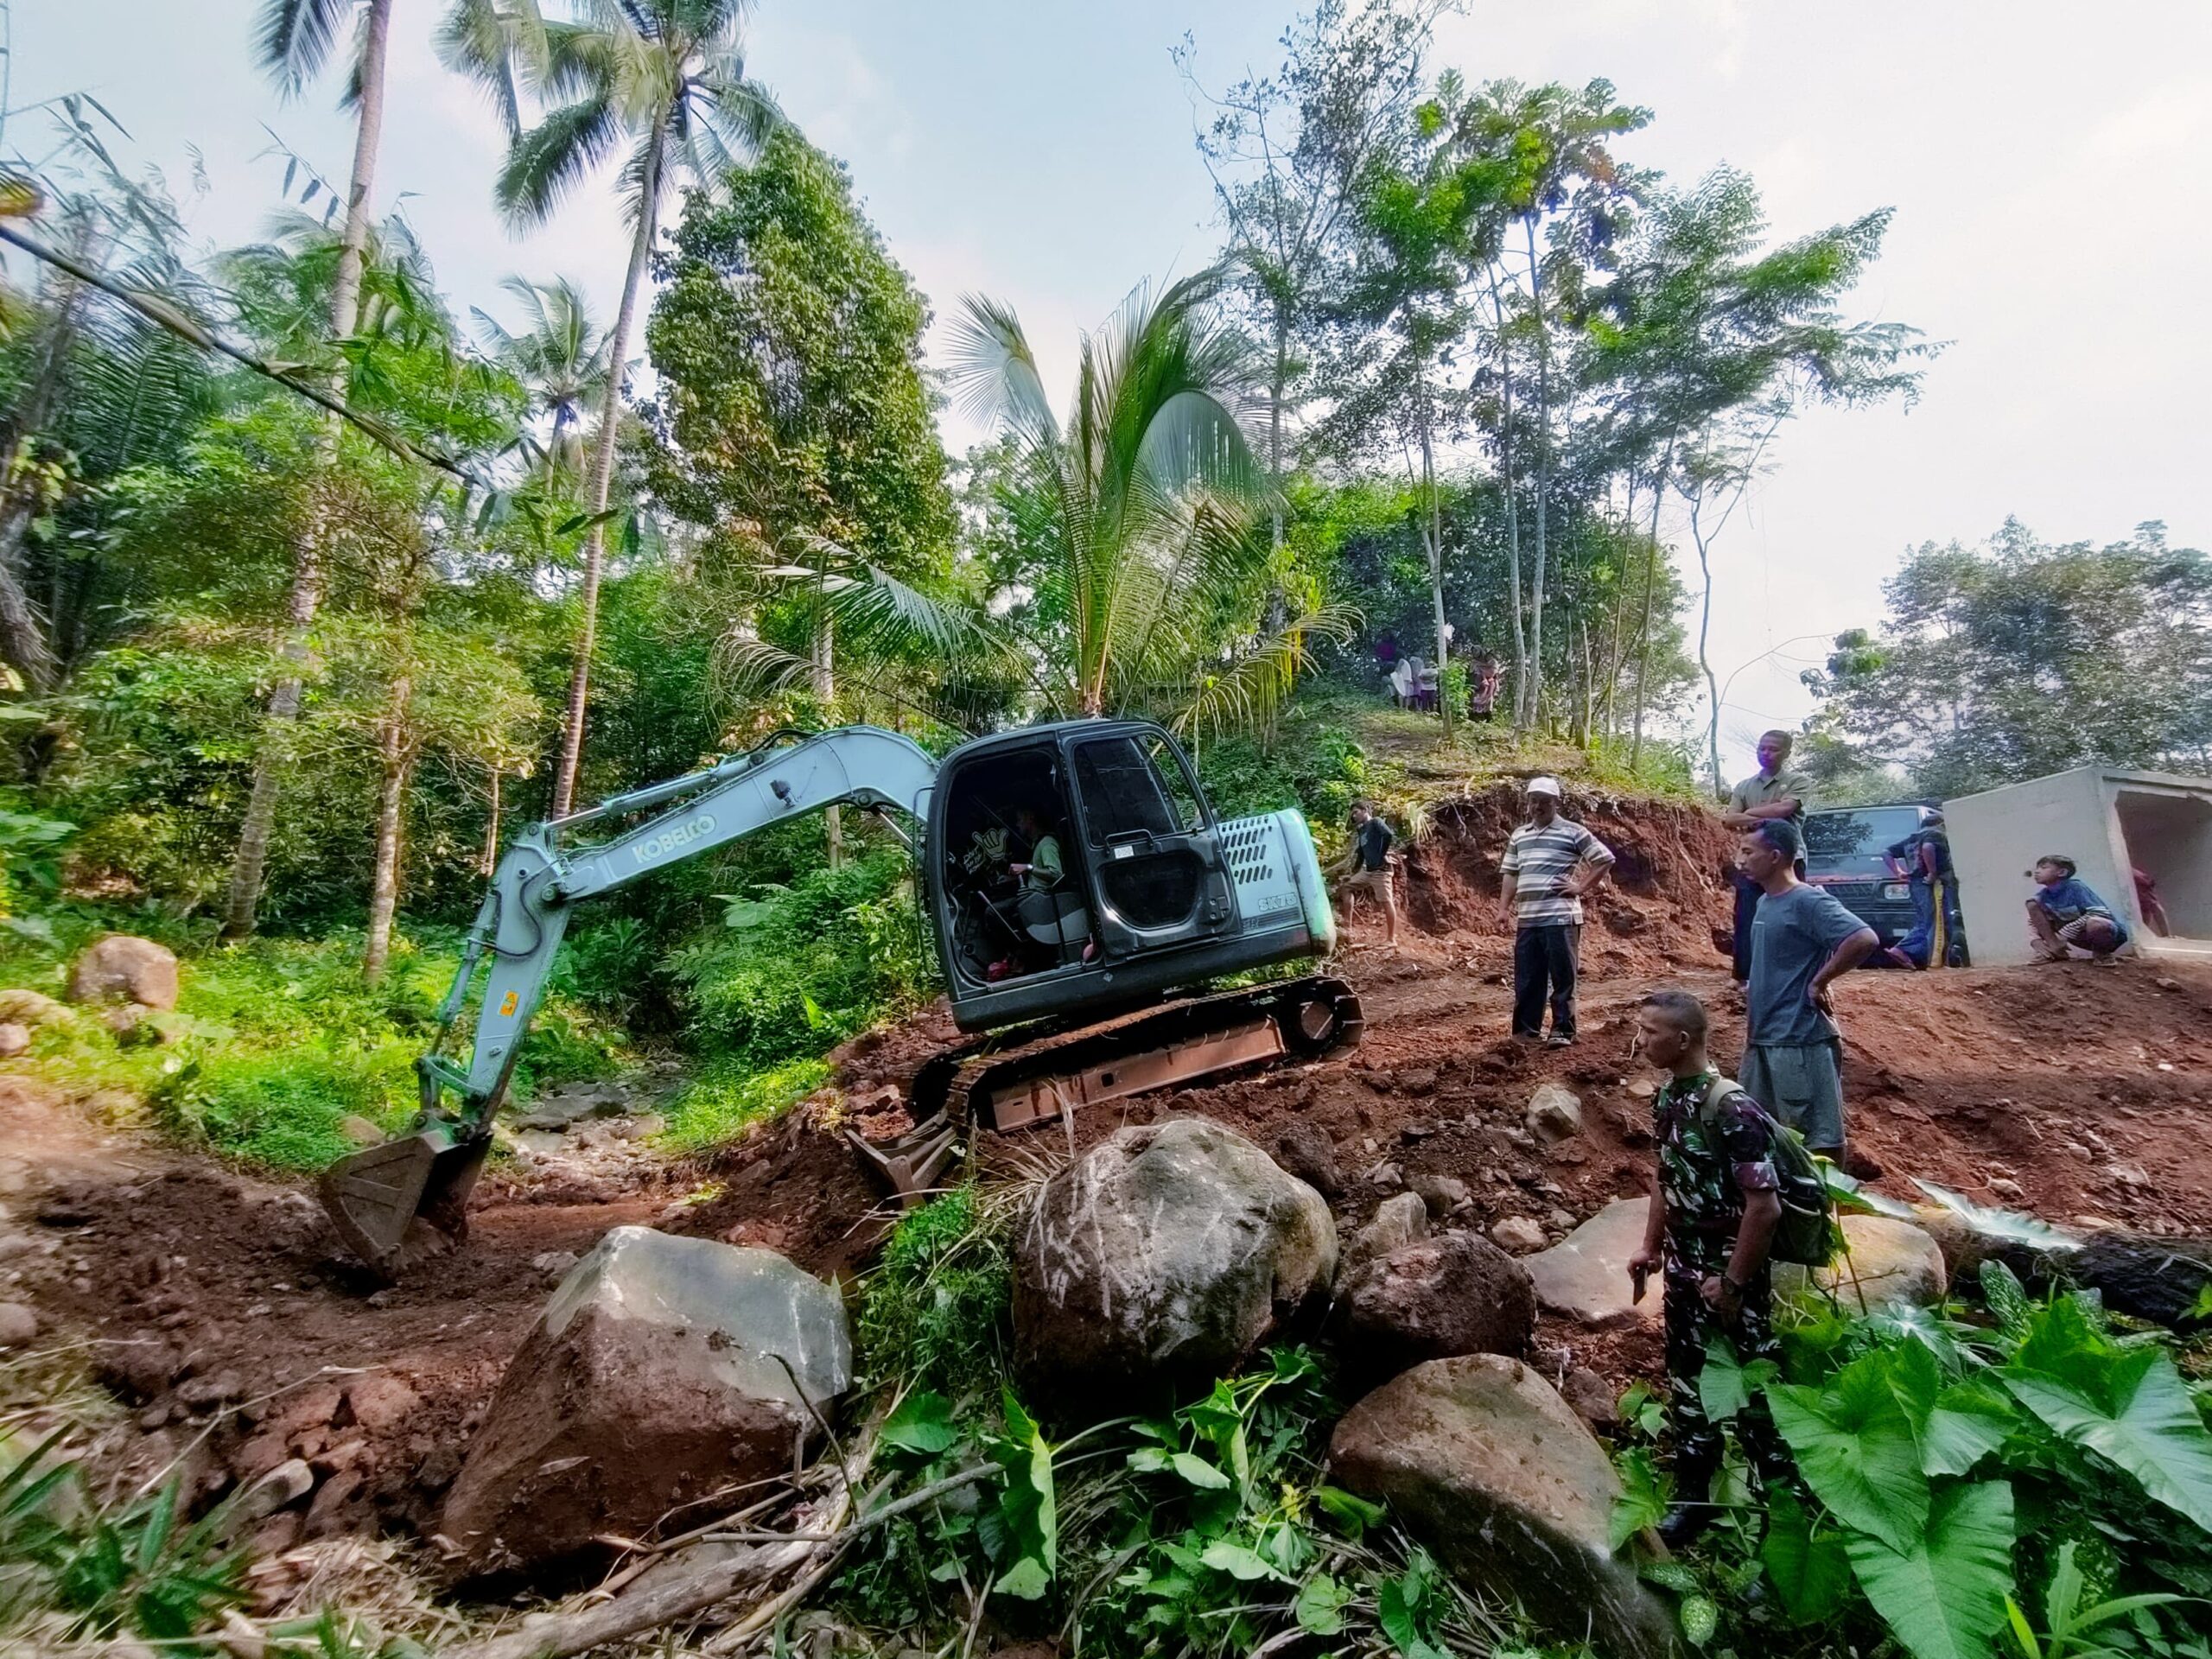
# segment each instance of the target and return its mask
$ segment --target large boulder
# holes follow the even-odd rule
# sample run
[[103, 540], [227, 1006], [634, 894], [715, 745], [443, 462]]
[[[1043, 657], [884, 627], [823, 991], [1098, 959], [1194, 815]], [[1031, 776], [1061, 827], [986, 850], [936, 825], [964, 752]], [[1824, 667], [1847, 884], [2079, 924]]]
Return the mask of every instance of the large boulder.
[[1661, 1287], [1654, 1278], [1642, 1303], [1631, 1301], [1632, 1286], [1627, 1272], [1628, 1261], [1642, 1246], [1651, 1199], [1637, 1198], [1615, 1200], [1573, 1230], [1560, 1244], [1520, 1259], [1533, 1281], [1537, 1300], [1545, 1307], [1594, 1329], [1619, 1328], [1662, 1319]]
[[[1847, 1307], [1857, 1307], [1862, 1300], [1867, 1310], [1897, 1303], [1933, 1306], [1944, 1300], [1948, 1281], [1943, 1254], [1936, 1239], [1925, 1230], [1907, 1221], [1855, 1213], [1840, 1219], [1848, 1252], [1810, 1275], [1821, 1289], [1834, 1295]], [[1801, 1292], [1807, 1280], [1806, 1269], [1794, 1264], [1777, 1263], [1773, 1275], [1777, 1294], [1787, 1295]]]
[[1013, 1310], [1020, 1369], [1040, 1397], [1058, 1405], [1125, 1403], [1131, 1387], [1147, 1393], [1205, 1386], [1319, 1311], [1338, 1260], [1337, 1234], [1327, 1206], [1315, 1189], [1283, 1172], [1257, 1145], [1202, 1117], [1124, 1128], [1053, 1175], [1033, 1200], [1017, 1243]]
[[678, 1504], [792, 1468], [851, 1382], [852, 1349], [839, 1294], [775, 1253], [626, 1226], [613, 1230], [567, 1274], [508, 1368], [445, 1504], [441, 1530], [458, 1546], [468, 1569], [535, 1568], [581, 1557], [601, 1534], [638, 1534]]
[[1639, 1583], [1633, 1566], [1609, 1549], [1611, 1516], [1621, 1488], [1607, 1453], [1570, 1407], [1539, 1375], [1516, 1359], [1484, 1354], [1433, 1361], [1415, 1367], [1360, 1401], [1337, 1425], [1329, 1454], [1332, 1479], [1357, 1494], [1389, 1505], [1461, 1581], [1517, 1599], [1532, 1617], [1569, 1642], [1586, 1640], [1610, 1659], [1658, 1659], [1672, 1648], [1673, 1620], [1665, 1606]]
[[1528, 1274], [1520, 1263], [1493, 1243], [1470, 1232], [1453, 1232], [1408, 1243], [1356, 1270], [1338, 1289], [1332, 1322], [1347, 1367], [1356, 1376], [1386, 1377], [1425, 1361], [1482, 1352], [1516, 1355], [1525, 1351], [1535, 1324], [1535, 1299]]
[[95, 942], [80, 953], [72, 969], [67, 992], [72, 1002], [92, 1003], [126, 1001], [151, 1009], [174, 1009], [178, 996], [178, 963], [175, 955], [157, 943], [135, 936], [111, 934]]

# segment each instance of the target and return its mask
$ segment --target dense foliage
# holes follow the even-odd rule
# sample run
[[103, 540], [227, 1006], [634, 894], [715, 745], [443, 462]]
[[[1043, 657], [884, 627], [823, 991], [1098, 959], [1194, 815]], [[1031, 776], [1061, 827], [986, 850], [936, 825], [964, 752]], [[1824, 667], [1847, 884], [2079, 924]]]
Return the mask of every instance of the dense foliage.
[[2144, 524], [2128, 539], [2104, 545], [2049, 543], [2011, 521], [1985, 546], [1923, 544], [1885, 585], [1889, 613], [1878, 632], [1840, 636], [1824, 671], [1808, 673], [1808, 683], [1827, 700], [1819, 730], [1834, 744], [1825, 759], [1835, 772], [1881, 768], [1929, 795], [1951, 796], [2024, 780], [2089, 762], [2202, 772], [2212, 769], [2212, 564], [2200, 550], [2170, 546], [2160, 524]]

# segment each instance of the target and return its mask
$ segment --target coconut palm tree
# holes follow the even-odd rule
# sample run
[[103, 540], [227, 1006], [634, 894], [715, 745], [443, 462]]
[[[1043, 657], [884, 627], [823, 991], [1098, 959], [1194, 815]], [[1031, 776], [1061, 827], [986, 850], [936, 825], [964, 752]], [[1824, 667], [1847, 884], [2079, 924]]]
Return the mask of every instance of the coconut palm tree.
[[[897, 664], [920, 656], [956, 666], [958, 679], [1004, 684], [1027, 712], [1052, 716], [1131, 712], [1155, 715], [1194, 734], [1265, 724], [1282, 702], [1315, 637], [1346, 638], [1355, 618], [1277, 563], [1262, 519], [1272, 499], [1250, 431], [1265, 367], [1217, 307], [1222, 275], [1211, 270], [1160, 291], [1139, 288], [1100, 331], [1083, 340], [1074, 395], [1065, 423], [1053, 410], [1019, 319], [1000, 302], [966, 298], [954, 342], [953, 378], [970, 411], [1001, 427], [1005, 459], [994, 480], [991, 537], [1010, 550], [992, 572], [991, 589], [954, 602], [912, 588], [818, 537], [804, 537], [804, 562], [761, 574], [766, 583], [809, 590], [855, 658]], [[725, 643], [721, 664], [734, 690], [752, 692], [804, 683], [809, 658], [741, 632]], [[1271, 593], [1280, 593], [1291, 613], [1270, 630], [1261, 624]], [[859, 675], [874, 690], [886, 677]]]
[[[296, 95], [321, 73], [339, 32], [350, 20], [357, 24], [359, 42], [343, 102], [356, 113], [355, 145], [336, 272], [328, 294], [328, 340], [349, 339], [356, 330], [364, 251], [370, 232], [370, 207], [384, 114], [391, 0], [264, 0], [254, 39], [256, 60], [287, 96]], [[298, 674], [289, 673], [273, 688], [267, 708], [270, 729], [264, 735], [233, 863], [222, 932], [226, 938], [243, 937], [252, 930], [280, 792], [278, 728], [297, 717], [303, 688]], [[310, 534], [296, 547], [287, 614], [292, 636], [286, 655], [296, 662], [304, 658], [306, 633], [320, 605], [322, 575], [319, 550]], [[345, 373], [341, 365], [335, 377], [342, 391]]]
[[584, 468], [582, 424], [586, 408], [604, 397], [612, 339], [594, 324], [586, 297], [575, 282], [564, 277], [543, 285], [511, 276], [500, 286], [522, 306], [525, 322], [519, 332], [512, 332], [480, 308], [474, 311], [485, 343], [494, 361], [509, 372], [529, 394], [531, 416], [549, 424], [539, 457], [543, 480], [582, 479]]
[[[646, 264], [668, 194], [680, 181], [710, 192], [780, 118], [767, 94], [745, 77], [741, 39], [747, 0], [572, 0], [566, 17], [547, 18], [535, 0], [456, 0], [439, 37], [447, 63], [485, 85], [509, 120], [512, 140], [494, 193], [509, 225], [520, 230], [543, 222], [568, 192], [620, 149], [626, 153], [620, 172], [632, 234], [631, 257], [607, 353], [609, 360], [587, 489], [591, 526], [581, 596], [582, 618], [551, 805], [557, 816], [571, 803], [580, 760], [606, 537], [605, 521], [620, 422], [622, 374]], [[522, 128], [518, 88], [529, 91], [545, 109], [538, 125]]]

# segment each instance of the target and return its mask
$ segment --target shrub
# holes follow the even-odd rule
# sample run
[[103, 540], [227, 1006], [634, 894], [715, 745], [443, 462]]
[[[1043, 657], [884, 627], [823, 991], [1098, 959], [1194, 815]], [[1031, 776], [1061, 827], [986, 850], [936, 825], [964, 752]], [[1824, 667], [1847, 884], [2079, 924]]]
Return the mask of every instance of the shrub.
[[714, 1062], [686, 1081], [667, 1109], [665, 1126], [658, 1139], [664, 1147], [679, 1152], [696, 1150], [725, 1142], [757, 1121], [779, 1114], [823, 1085], [830, 1072], [825, 1061], [803, 1058], [760, 1071], [728, 1059]]

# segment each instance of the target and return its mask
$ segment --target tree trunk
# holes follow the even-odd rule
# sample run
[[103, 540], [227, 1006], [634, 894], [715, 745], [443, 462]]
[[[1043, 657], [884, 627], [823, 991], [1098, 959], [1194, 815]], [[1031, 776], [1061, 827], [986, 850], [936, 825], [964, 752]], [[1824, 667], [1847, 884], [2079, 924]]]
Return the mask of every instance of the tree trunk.
[[[244, 938], [253, 931], [281, 789], [280, 770], [290, 747], [288, 727], [299, 713], [303, 690], [300, 671], [308, 656], [308, 631], [319, 607], [322, 577], [321, 556], [321, 514], [314, 512], [295, 550], [293, 577], [287, 604], [285, 657], [290, 667], [271, 692], [244, 821], [240, 829], [220, 935], [225, 940]], [[340, 258], [333, 285], [327, 323], [333, 341], [353, 336], [358, 325], [359, 298], [385, 97], [385, 73], [391, 0], [371, 0], [362, 54], [355, 149]], [[342, 395], [346, 376], [341, 366], [334, 379]], [[327, 448], [334, 454], [337, 428], [333, 424]]]
[[1287, 376], [1287, 318], [1279, 306], [1275, 315], [1274, 367], [1270, 387], [1269, 448], [1272, 529], [1271, 547], [1278, 551], [1283, 543], [1285, 532], [1282, 493], [1282, 443], [1283, 404]]
[[1516, 486], [1512, 459], [1512, 375], [1502, 303], [1494, 269], [1489, 280], [1498, 333], [1503, 409], [1500, 432], [1500, 457], [1509, 554], [1509, 584], [1510, 588], [1515, 677], [1514, 715], [1516, 729], [1524, 724], [1523, 711], [1529, 671], [1529, 658], [1522, 604], [1522, 573]]
[[[667, 118], [665, 109], [657, 116], [646, 152], [645, 176], [640, 182], [639, 219], [621, 300], [610, 343], [608, 374], [593, 462], [588, 510], [596, 518], [607, 510], [619, 432], [624, 366], [646, 264], [654, 240]], [[593, 524], [587, 546], [582, 599], [582, 620], [569, 690], [550, 816], [561, 818], [571, 810], [583, 742], [591, 661], [595, 645], [597, 606], [604, 560], [606, 525], [602, 519]]]
[[369, 983], [379, 982], [385, 970], [398, 893], [404, 803], [411, 766], [408, 734], [408, 710], [411, 697], [411, 678], [403, 674], [392, 685], [391, 703], [380, 736], [381, 769], [373, 870], [365, 943], [362, 960], [363, 978]]
[[1541, 638], [1546, 582], [1549, 431], [1548, 340], [1541, 299], [1541, 272], [1534, 239], [1534, 214], [1523, 219], [1532, 284], [1532, 311], [1537, 334], [1539, 375], [1535, 505], [1535, 531], [1530, 599], [1530, 630], [1533, 644], [1530, 673], [1530, 715], [1533, 721], [1543, 689]]
[[1715, 798], [1725, 798], [1726, 791], [1718, 749], [1718, 729], [1719, 716], [1719, 690], [1709, 660], [1708, 647], [1712, 583], [1707, 538], [1703, 534], [1700, 519], [1700, 496], [1692, 498], [1690, 523], [1694, 543], [1697, 550], [1703, 584], [1698, 650], [1699, 664], [1707, 684], [1711, 706], [1708, 724], [1708, 752]]
[[1445, 681], [1445, 670], [1449, 659], [1449, 640], [1445, 603], [1440, 537], [1440, 509], [1438, 496], [1427, 391], [1425, 380], [1420, 394], [1421, 425], [1420, 429], [1424, 486], [1427, 497], [1427, 510], [1422, 518], [1423, 537], [1429, 564], [1437, 656], [1435, 667], [1437, 702], [1447, 737], [1454, 729], [1454, 719]]
[[496, 872], [499, 847], [502, 771], [494, 766], [491, 771], [490, 798], [484, 849], [481, 857], [481, 874], [488, 880]]
[[[835, 698], [833, 625], [828, 616], [819, 618], [815, 634], [813, 655], [813, 690], [826, 715]], [[832, 870], [842, 867], [846, 860], [840, 808], [833, 804], [824, 812], [828, 864]]]
[[[3, 521], [0, 519], [0, 652], [22, 679], [27, 691], [37, 697], [53, 693], [60, 681], [60, 662], [48, 635], [47, 620], [41, 617], [21, 578], [21, 557], [24, 539], [33, 516], [33, 504], [28, 499], [18, 499], [10, 479]], [[29, 442], [27, 435], [18, 447]]]
[[1631, 772], [1640, 761], [1647, 702], [1650, 653], [1650, 632], [1656, 587], [1656, 567], [1658, 550], [1657, 533], [1671, 458], [1671, 439], [1655, 473], [1654, 493], [1645, 571], [1645, 582], [1639, 638], [1633, 737], [1630, 759]]

